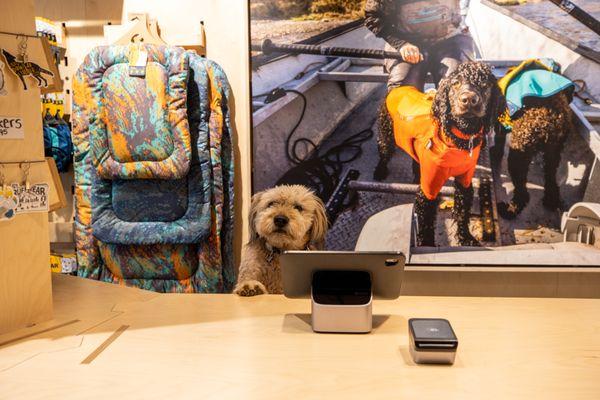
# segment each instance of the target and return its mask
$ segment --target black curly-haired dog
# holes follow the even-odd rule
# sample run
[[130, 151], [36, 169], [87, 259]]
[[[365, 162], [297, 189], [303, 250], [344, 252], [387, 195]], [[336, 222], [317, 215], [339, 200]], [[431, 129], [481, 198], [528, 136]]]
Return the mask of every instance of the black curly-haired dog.
[[[472, 150], [468, 146], [468, 140], [461, 140], [454, 135], [449, 133], [452, 127], [458, 128], [463, 134], [474, 137], [480, 133], [488, 133], [506, 109], [506, 103], [490, 66], [482, 62], [469, 61], [461, 64], [452, 72], [441, 80], [433, 102], [431, 114], [446, 142], [466, 152]], [[472, 185], [464, 187], [455, 179], [453, 218], [457, 226], [457, 240], [461, 246], [476, 246], [480, 243], [474, 238], [469, 229], [470, 215], [474, 193]], [[415, 198], [415, 213], [417, 217], [417, 246], [435, 246], [435, 222], [439, 199], [428, 199], [424, 194], [421, 181], [421, 188]], [[385, 103], [381, 107], [378, 120], [379, 134], [378, 138], [379, 162], [374, 173], [375, 180], [384, 180], [388, 173], [388, 164], [395, 147], [392, 120]], [[414, 161], [413, 168], [415, 180], [419, 180], [419, 167]]]
[[498, 212], [504, 219], [514, 219], [528, 204], [530, 197], [526, 187], [529, 167], [534, 156], [539, 152], [543, 152], [544, 172], [544, 191], [543, 204], [547, 209], [554, 210], [562, 208], [559, 188], [556, 181], [556, 176], [565, 142], [570, 132], [574, 132], [574, 115], [569, 105], [571, 101], [570, 94], [565, 90], [553, 96], [546, 98], [539, 98], [533, 97], [524, 99], [523, 109], [513, 120], [513, 125], [509, 144], [508, 169], [514, 188], [513, 196], [509, 203], [502, 202], [498, 204]]

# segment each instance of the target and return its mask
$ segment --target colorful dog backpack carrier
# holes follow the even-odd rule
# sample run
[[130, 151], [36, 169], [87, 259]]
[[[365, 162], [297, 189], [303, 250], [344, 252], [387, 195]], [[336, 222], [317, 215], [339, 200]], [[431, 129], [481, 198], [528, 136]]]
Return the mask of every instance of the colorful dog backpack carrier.
[[79, 276], [164, 292], [229, 292], [235, 280], [231, 257], [232, 184], [233, 180], [229, 115], [227, 104], [229, 90], [225, 75], [215, 64], [174, 46], [137, 45], [97, 47], [85, 58], [74, 79], [74, 127], [76, 199], [75, 226]]

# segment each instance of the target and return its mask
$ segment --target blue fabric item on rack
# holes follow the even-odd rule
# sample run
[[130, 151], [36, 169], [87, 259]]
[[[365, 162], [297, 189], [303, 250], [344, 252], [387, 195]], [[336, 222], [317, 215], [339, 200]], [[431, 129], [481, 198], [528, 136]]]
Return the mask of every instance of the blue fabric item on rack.
[[53, 117], [49, 118], [44, 118], [43, 128], [44, 146], [46, 156], [54, 158], [57, 168], [59, 172], [67, 172], [72, 163], [73, 151], [70, 128], [66, 122], [59, 118]]

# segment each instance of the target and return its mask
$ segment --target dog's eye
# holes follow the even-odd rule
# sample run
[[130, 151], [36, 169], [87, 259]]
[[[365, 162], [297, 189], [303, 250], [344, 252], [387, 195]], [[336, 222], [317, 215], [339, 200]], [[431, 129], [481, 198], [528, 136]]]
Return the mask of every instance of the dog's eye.
[[272, 201], [267, 204], [267, 208], [269, 208], [275, 205], [275, 203], [276, 202]]
[[293, 207], [300, 212], [302, 212], [304, 210], [303, 207], [297, 204]]
[[460, 85], [460, 81], [457, 79], [452, 79], [451, 81], [451, 85], [455, 87], [459, 85]]

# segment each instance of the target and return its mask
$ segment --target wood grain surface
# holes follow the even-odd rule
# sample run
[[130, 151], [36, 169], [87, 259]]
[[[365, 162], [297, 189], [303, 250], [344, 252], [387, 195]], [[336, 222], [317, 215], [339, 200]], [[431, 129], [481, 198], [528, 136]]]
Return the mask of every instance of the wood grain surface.
[[[48, 213], [27, 213], [15, 216], [12, 220], [0, 222], [0, 333], [23, 327], [52, 318], [52, 303], [50, 283]], [[25, 92], [17, 77], [5, 67], [6, 89], [9, 94], [0, 97], [0, 116], [20, 116], [23, 120], [24, 140], [0, 140], [0, 163], [28, 161], [42, 161], [30, 165], [29, 183], [48, 183], [54, 188], [48, 166], [44, 159], [40, 91], [30, 78], [26, 78], [29, 89]], [[0, 23], [0, 31], [22, 33], [35, 35], [33, 0], [2, 0]], [[0, 166], [8, 184], [21, 181], [24, 175], [17, 164]], [[30, 59], [39, 63], [45, 56], [38, 40], [32, 39], [28, 51]], [[16, 53], [18, 42], [15, 36], [0, 35], [0, 47]], [[50, 201], [54, 203], [57, 193], [52, 189]]]
[[[567, 299], [447, 297], [402, 297], [395, 301], [375, 301], [374, 306], [374, 332], [364, 335], [314, 334], [309, 324], [309, 300], [292, 300], [272, 295], [244, 298], [228, 295], [163, 295], [58, 275], [54, 280], [56, 315], [65, 320], [79, 319], [80, 323], [66, 326], [0, 348], [0, 398], [87, 399], [121, 398], [284, 399], [328, 398], [365, 399], [599, 399], [600, 392], [600, 299]], [[455, 366], [422, 366], [413, 364], [408, 351], [407, 320], [413, 317], [441, 317], [450, 321], [460, 340]], [[129, 326], [88, 365], [79, 364], [124, 325]]]

